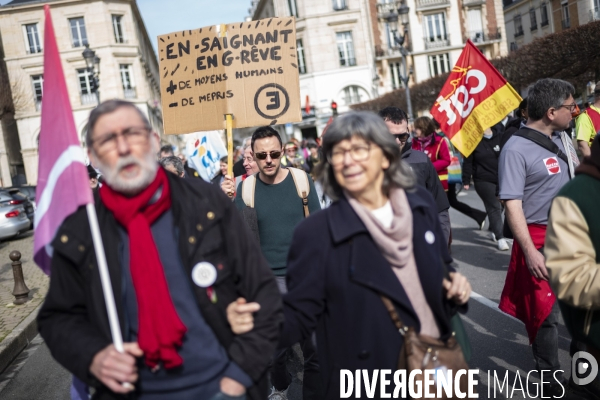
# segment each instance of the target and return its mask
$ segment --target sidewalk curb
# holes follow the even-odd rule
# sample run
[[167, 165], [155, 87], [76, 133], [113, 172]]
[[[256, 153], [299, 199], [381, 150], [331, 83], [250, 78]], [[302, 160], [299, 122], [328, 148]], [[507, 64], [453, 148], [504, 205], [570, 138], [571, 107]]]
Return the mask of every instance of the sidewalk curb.
[[10, 333], [0, 343], [0, 373], [2, 373], [8, 366], [34, 338], [38, 333], [36, 320], [38, 313], [42, 306], [41, 304], [33, 311]]

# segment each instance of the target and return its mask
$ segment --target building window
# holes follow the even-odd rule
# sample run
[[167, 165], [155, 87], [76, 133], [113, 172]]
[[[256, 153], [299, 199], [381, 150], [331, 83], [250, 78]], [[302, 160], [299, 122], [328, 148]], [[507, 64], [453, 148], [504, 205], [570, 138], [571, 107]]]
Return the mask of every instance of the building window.
[[336, 11], [344, 10], [347, 8], [346, 1], [347, 0], [333, 0], [333, 9]]
[[399, 61], [394, 63], [390, 63], [390, 69], [391, 75], [392, 87], [394, 90], [397, 89], [404, 87], [404, 85], [401, 79], [402, 75], [402, 65]]
[[124, 94], [124, 98], [129, 99], [133, 99], [137, 98], [135, 86], [133, 79], [133, 74], [132, 65], [128, 64], [120, 64], [119, 69], [120, 67], [120, 72]]
[[122, 20], [123, 16], [121, 15], [112, 15], [112, 22], [115, 39], [116, 44], [117, 43], [125, 43], [124, 30], [123, 32]]
[[364, 90], [358, 86], [352, 85], [354, 86], [348, 86], [343, 89], [344, 95], [344, 101], [347, 106], [358, 103], [363, 102], [363, 98], [365, 96]]
[[425, 21], [424, 27], [425, 31], [425, 38], [426, 44], [439, 43], [441, 42], [444, 43], [447, 41], [447, 32], [445, 18], [445, 13], [438, 13], [437, 14], [427, 15], [424, 17]]
[[73, 47], [80, 47], [88, 45], [87, 36], [83, 16], [78, 18], [73, 18], [69, 19], [70, 29], [71, 27], [72, 43]]
[[542, 3], [540, 7], [541, 19], [541, 26], [547, 26], [549, 23], [547, 7], [547, 5], [546, 3]]
[[298, 39], [297, 42], [297, 51], [298, 65], [299, 73], [304, 75], [307, 71], [306, 67], [304, 49], [302, 39]]
[[430, 77], [432, 77], [449, 72], [450, 70], [449, 53], [445, 53], [427, 57], [429, 58]]
[[79, 82], [81, 101], [82, 105], [93, 104], [97, 104], [97, 98], [96, 93], [92, 91], [92, 82], [93, 78], [86, 68], [82, 69], [78, 69], [77, 74]]
[[537, 29], [537, 20], [535, 10], [533, 7], [529, 12], [530, 16], [530, 26], [531, 24], [530, 30], [533, 31]]
[[469, 33], [469, 37], [473, 42], [478, 43], [484, 42], [484, 34], [482, 20], [482, 16], [481, 9], [469, 9], [467, 15], [468, 19]]
[[38, 32], [38, 24], [36, 23], [34, 24], [27, 24], [23, 27], [26, 40], [26, 50], [28, 54], [40, 53], [42, 50], [42, 48]]
[[298, 18], [298, 12], [296, 0], [288, 0], [288, 4], [291, 16]]
[[349, 31], [345, 32], [340, 32], [336, 34], [337, 40], [337, 44], [340, 62], [340, 66], [352, 66], [356, 65], [356, 62], [353, 44], [352, 33]]
[[522, 24], [521, 17], [520, 15], [516, 15], [514, 18], [514, 24], [515, 32], [514, 36], [517, 37], [521, 36], [524, 34]]
[[518, 48], [518, 46], [516, 42], [511, 42], [510, 45], [510, 49], [511, 53], [512, 51], [516, 51]]
[[34, 101], [36, 109], [36, 110], [40, 111], [41, 110], [41, 106], [43, 91], [43, 75], [33, 75], [31, 77], [34, 96]]
[[562, 28], [565, 29], [570, 28], [570, 18], [569, 7], [568, 3], [565, 3], [561, 5], [562, 11]]
[[390, 24], [386, 23], [385, 26], [387, 34], [387, 40], [388, 48], [392, 49], [393, 48], [397, 48], [398, 44], [397, 44], [395, 39], [398, 35], [398, 30], [396, 29], [391, 29]]

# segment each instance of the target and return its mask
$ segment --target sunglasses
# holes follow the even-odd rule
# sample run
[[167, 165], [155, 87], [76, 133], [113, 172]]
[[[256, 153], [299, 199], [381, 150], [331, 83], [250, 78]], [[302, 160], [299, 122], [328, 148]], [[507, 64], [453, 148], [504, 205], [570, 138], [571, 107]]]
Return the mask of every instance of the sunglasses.
[[281, 155], [282, 152], [280, 151], [270, 151], [269, 153], [265, 152], [259, 152], [254, 154], [256, 158], [260, 160], [265, 160], [269, 155], [271, 158], [272, 159], [279, 159]]
[[409, 138], [410, 134], [408, 133], [403, 133], [399, 134], [393, 134], [394, 137], [400, 141], [405, 141]]

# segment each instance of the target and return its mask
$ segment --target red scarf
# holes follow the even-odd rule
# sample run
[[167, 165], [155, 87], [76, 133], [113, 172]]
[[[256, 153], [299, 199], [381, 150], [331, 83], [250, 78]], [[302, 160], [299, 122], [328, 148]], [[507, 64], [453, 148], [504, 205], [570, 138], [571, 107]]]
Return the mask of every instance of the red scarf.
[[[113, 190], [107, 185], [103, 185], [100, 190], [100, 196], [104, 204], [113, 214], [115, 218], [127, 231], [129, 238], [130, 261], [129, 265], [138, 305], [138, 346], [144, 351], [146, 364], [153, 368], [161, 361], [167, 369], [179, 366], [184, 362], [177, 352], [177, 347], [181, 347], [183, 337], [187, 329], [178, 316], [170, 295], [162, 264], [150, 228], [151, 224], [171, 206], [170, 190], [166, 172], [160, 167], [153, 182], [139, 194], [133, 197], [127, 197]], [[148, 204], [159, 189], [163, 189], [160, 197], [154, 204]]]

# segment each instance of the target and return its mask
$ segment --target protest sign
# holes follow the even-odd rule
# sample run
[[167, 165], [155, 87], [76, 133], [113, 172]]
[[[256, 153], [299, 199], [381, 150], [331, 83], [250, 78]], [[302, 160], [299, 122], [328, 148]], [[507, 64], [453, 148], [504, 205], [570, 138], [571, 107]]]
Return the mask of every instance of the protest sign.
[[294, 18], [289, 17], [220, 25], [162, 35], [158, 37], [164, 130], [166, 134], [181, 134], [199, 131], [226, 129], [226, 114], [233, 114], [233, 128], [278, 124], [301, 121], [301, 112], [298, 70], [296, 52], [296, 31]]

